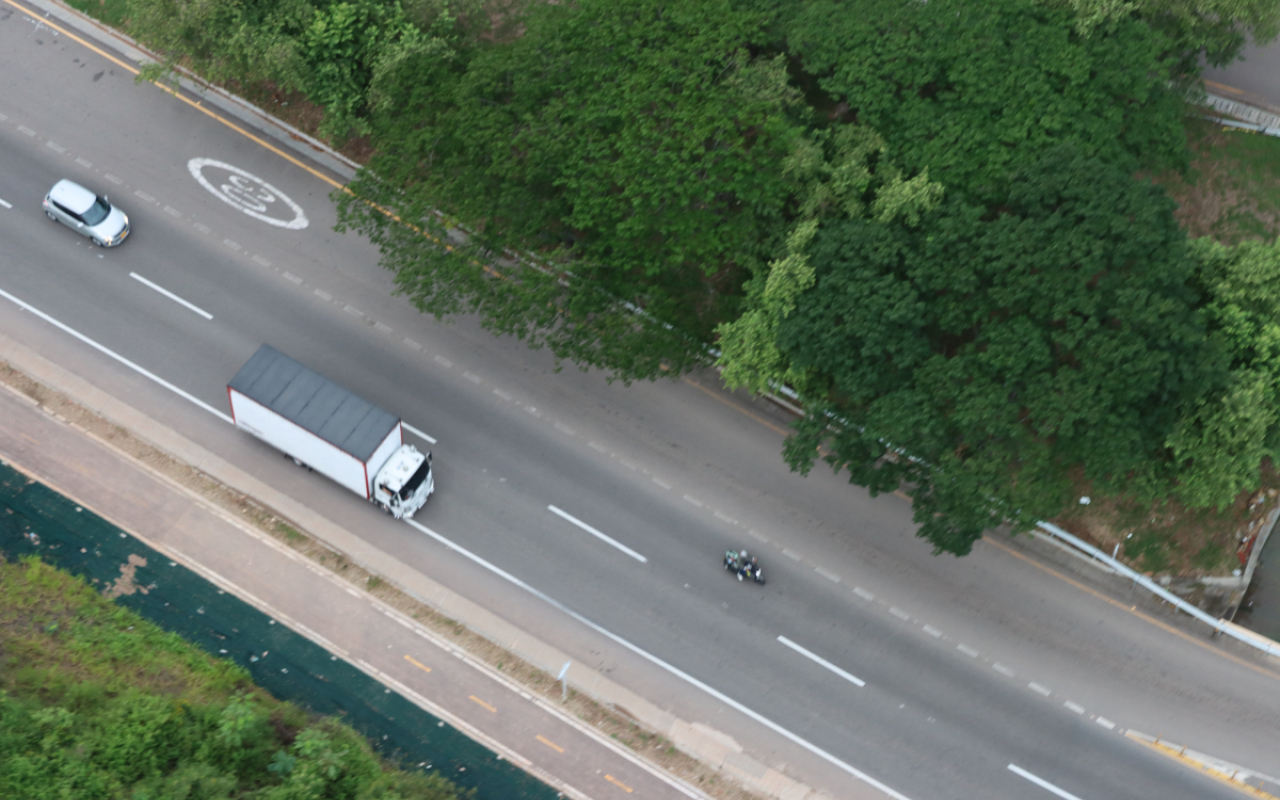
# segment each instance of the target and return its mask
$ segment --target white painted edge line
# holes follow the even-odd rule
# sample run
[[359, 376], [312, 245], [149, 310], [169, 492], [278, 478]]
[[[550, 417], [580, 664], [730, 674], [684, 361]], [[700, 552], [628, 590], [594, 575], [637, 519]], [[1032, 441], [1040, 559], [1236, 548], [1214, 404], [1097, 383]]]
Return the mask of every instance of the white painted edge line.
[[1083, 706], [1068, 700], [1064, 702], [1063, 706], [1077, 714], [1083, 714], [1085, 710]]
[[1017, 765], [1010, 763], [1007, 768], [1010, 771], [1065, 800], [1081, 800], [1081, 798], [1062, 789], [1017, 766]]
[[778, 636], [777, 641], [859, 687], [863, 687], [866, 685], [864, 681], [797, 644], [783, 636]]
[[424, 432], [402, 421], [400, 422], [403, 428], [416, 436], [423, 439], [429, 443], [434, 444], [438, 441]]
[[1032, 682], [1027, 685], [1031, 690], [1043, 696], [1047, 697], [1051, 695], [1051, 690], [1036, 682]]
[[614, 547], [642, 563], [648, 562], [646, 557], [615, 540], [582, 521], [553, 505], [548, 505], [548, 510]]
[[209, 320], [213, 320], [213, 315], [173, 293], [132, 271], [129, 276], [134, 279], [194, 312]]
[[0, 205], [7, 209], [11, 209], [13, 207], [12, 204], [0, 198]]
[[565, 605], [414, 520], [405, 520], [409, 525], [429, 536], [441, 544], [526, 591], [577, 621], [723, 703], [745, 715], [859, 780], [877, 789], [895, 800], [910, 800], [910, 798], [835, 756], [795, 733], [723, 693], [706, 683], [672, 665], [594, 622]]
[[90, 338], [1, 289], [0, 296], [9, 300], [25, 310], [31, 312], [45, 321], [66, 332], [104, 354], [214, 415], [229, 424], [235, 424], [231, 417], [207, 404], [185, 391], [163, 379]]

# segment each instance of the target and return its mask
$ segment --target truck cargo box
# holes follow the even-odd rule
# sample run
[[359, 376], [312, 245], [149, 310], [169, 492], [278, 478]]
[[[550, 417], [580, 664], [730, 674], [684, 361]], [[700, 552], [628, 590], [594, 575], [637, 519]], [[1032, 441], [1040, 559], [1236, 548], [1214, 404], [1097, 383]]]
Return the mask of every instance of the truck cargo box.
[[227, 385], [235, 425], [360, 495], [370, 499], [376, 470], [404, 443], [399, 418], [379, 408], [269, 346], [263, 345]]

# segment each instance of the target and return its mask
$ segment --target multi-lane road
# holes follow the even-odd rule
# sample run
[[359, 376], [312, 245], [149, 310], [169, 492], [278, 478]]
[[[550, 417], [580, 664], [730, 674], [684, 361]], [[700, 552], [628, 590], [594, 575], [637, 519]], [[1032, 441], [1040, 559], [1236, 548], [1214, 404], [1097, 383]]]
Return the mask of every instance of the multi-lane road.
[[[995, 536], [967, 558], [935, 557], [915, 536], [908, 503], [893, 495], [875, 499], [820, 469], [801, 480], [778, 457], [787, 418], [766, 404], [722, 392], [711, 374], [653, 385], [612, 386], [596, 373], [557, 372], [548, 356], [490, 336], [468, 318], [442, 325], [400, 300], [367, 241], [333, 232], [330, 174], [282, 156], [198, 107], [134, 79], [117, 55], [81, 44], [5, 0], [0, 18], [0, 332], [30, 347], [508, 619], [679, 716], [727, 732], [752, 755], [838, 798], [886, 796], [850, 774], [857, 769], [908, 798], [1177, 798], [1234, 796], [1231, 790], [1124, 738], [1127, 729], [1153, 733], [1271, 774], [1280, 774], [1280, 674], [1248, 653], [1089, 588], [1090, 577], [1062, 580]], [[265, 341], [403, 417], [435, 450], [438, 492], [412, 526], [385, 518], [346, 491], [292, 465], [226, 423], [226, 380]], [[130, 215], [134, 232], [122, 247], [104, 251], [43, 216], [40, 198], [62, 176], [108, 195]], [[719, 557], [732, 545], [761, 553], [770, 579], [766, 587], [741, 584], [722, 571]], [[515, 576], [554, 604], [510, 582], [479, 560]]]

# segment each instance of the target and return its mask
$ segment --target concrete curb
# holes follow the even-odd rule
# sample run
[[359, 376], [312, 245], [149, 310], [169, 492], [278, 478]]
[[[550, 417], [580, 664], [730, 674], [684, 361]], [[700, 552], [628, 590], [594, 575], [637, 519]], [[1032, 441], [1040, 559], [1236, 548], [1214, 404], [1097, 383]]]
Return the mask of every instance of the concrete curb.
[[[200, 97], [202, 102], [215, 107], [227, 115], [264, 134], [279, 144], [291, 150], [299, 157], [311, 160], [346, 181], [351, 180], [361, 165], [336, 152], [323, 143], [240, 98], [206, 82], [185, 70], [180, 70], [179, 84], [182, 89]], [[161, 63], [162, 59], [128, 36], [106, 26], [55, 0], [24, 0], [27, 4], [102, 45], [113, 50], [139, 66]]]
[[[547, 673], [555, 674], [570, 657], [478, 604], [450, 590], [228, 462], [19, 343], [0, 334], [0, 359], [16, 370], [130, 432], [142, 440], [238, 492], [254, 498], [367, 571], [376, 574], [410, 596], [449, 617]], [[685, 721], [595, 671], [574, 663], [565, 678], [574, 689], [633, 718], [638, 724], [670, 739], [682, 752], [742, 783], [748, 790], [784, 800], [823, 800], [826, 796], [749, 756], [731, 736], [701, 723]]]

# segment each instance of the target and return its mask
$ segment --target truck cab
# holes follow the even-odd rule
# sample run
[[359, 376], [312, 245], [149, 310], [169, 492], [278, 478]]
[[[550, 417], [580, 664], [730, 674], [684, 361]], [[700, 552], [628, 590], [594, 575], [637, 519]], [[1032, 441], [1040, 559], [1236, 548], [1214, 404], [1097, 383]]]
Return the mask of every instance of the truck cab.
[[375, 477], [371, 500], [397, 519], [411, 518], [425, 503], [434, 490], [434, 480], [432, 472], [432, 455], [429, 451], [424, 455], [412, 445], [403, 445], [395, 451]]

